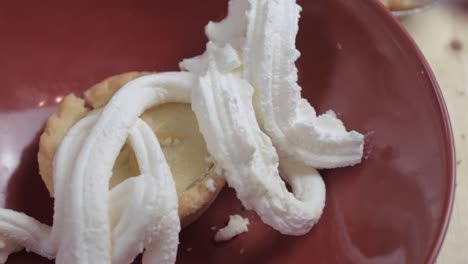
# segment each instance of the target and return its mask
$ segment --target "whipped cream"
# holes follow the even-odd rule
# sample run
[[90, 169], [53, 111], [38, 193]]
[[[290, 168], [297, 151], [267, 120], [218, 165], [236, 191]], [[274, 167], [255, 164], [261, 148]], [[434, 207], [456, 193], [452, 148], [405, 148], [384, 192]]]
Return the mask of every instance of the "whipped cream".
[[[294, 64], [300, 53], [294, 47], [300, 8], [293, 0], [231, 0], [229, 6], [228, 16], [219, 23], [210, 22], [204, 29], [209, 39], [206, 50], [202, 55], [181, 61], [180, 67], [201, 76], [199, 84], [192, 92], [192, 107], [195, 112], [210, 153], [225, 171], [225, 176], [229, 186], [235, 189], [238, 197], [247, 209], [254, 209], [263, 221], [284, 234], [299, 235], [307, 233], [320, 218], [325, 202], [325, 185], [315, 167], [324, 168], [348, 166], [358, 162], [362, 159], [363, 136], [356, 132], [347, 132], [341, 122], [331, 111], [317, 117], [314, 110], [306, 100], [301, 98], [300, 89], [297, 83], [297, 70]], [[293, 194], [288, 192], [277, 171], [280, 163], [283, 178], [292, 186]]]
[[[130, 82], [120, 89], [107, 105], [102, 112], [80, 120], [66, 135], [57, 152], [54, 163], [54, 187], [55, 193], [54, 216], [54, 224], [51, 228], [38, 222], [29, 216], [6, 209], [0, 209], [0, 235], [5, 245], [0, 251], [4, 260], [14, 250], [22, 247], [48, 258], [56, 258], [57, 263], [131, 263], [135, 257], [145, 249], [142, 263], [175, 263], [180, 227], [177, 196], [173, 179], [159, 144], [152, 130], [138, 118], [147, 108], [169, 102], [190, 102], [190, 89], [196, 82], [195, 76], [189, 73], [162, 73], [143, 77]], [[109, 192], [109, 181], [114, 162], [128, 135], [136, 156], [141, 172], [140, 176], [128, 179]]]
[[[210, 61], [206, 75], [200, 77], [199, 85], [192, 90], [192, 108], [197, 118], [201, 132], [205, 139], [208, 150], [217, 162], [225, 171], [224, 175], [229, 186], [235, 189], [238, 197], [247, 209], [254, 209], [259, 215], [263, 221], [284, 234], [295, 235], [301, 235], [307, 233], [318, 220], [323, 209], [325, 197], [325, 189], [323, 181], [316, 170], [312, 167], [302, 166], [301, 170], [308, 170], [305, 177], [294, 178], [295, 172], [294, 166], [285, 166], [285, 174], [291, 174], [298, 184], [311, 191], [314, 195], [296, 197], [288, 191], [285, 184], [279, 175], [278, 166], [279, 159], [271, 140], [260, 128], [255, 116], [255, 112], [252, 104], [253, 88], [247, 81], [231, 73], [223, 74], [218, 70], [217, 58], [226, 58], [230, 55], [215, 57], [216, 53], [228, 49], [219, 48], [215, 45], [207, 44], [207, 54]], [[313, 177], [315, 181], [309, 181], [307, 177]], [[285, 163], [290, 163], [288, 158]]]
[[[137, 124], [138, 117], [149, 107], [168, 102], [190, 102], [189, 92], [193, 82], [192, 74], [176, 73], [163, 73], [141, 77], [128, 83], [117, 92], [104, 109], [86, 139], [74, 164], [71, 184], [72, 188], [70, 193], [69, 206], [76, 209], [70, 211], [68, 215], [73, 220], [68, 223], [62, 244], [73, 250], [72, 254], [66, 250], [58, 250], [57, 261], [61, 261], [62, 251], [68, 263], [110, 263], [111, 258], [113, 263], [127, 263], [143, 250], [144, 246], [149, 245], [142, 260], [147, 263], [159, 258], [157, 251], [166, 250], [163, 246], [170, 245], [175, 247], [159, 255], [170, 260], [175, 260], [175, 255], [173, 251], [177, 246], [178, 241], [177, 237], [169, 239], [163, 243], [155, 243], [155, 249], [150, 242], [154, 241], [154, 237], [145, 237], [150, 235], [173, 230], [170, 226], [177, 227], [175, 234], [180, 230], [180, 226], [177, 214], [177, 198], [173, 181], [165, 161], [161, 163], [159, 156], [153, 156], [160, 153], [160, 148], [153, 133], [149, 132], [140, 136], [147, 142], [150, 137], [152, 145], [144, 144], [148, 149], [134, 148], [142, 172], [145, 188], [134, 192], [137, 197], [130, 197], [133, 201], [126, 210], [119, 223], [111, 233], [108, 204], [109, 197], [108, 192], [112, 168], [114, 162], [130, 131], [134, 133], [146, 133], [132, 130]], [[138, 220], [133, 222], [128, 219], [135, 215], [139, 215]], [[171, 222], [158, 223], [158, 219], [167, 219]], [[121, 254], [121, 250], [129, 250], [133, 251], [127, 254]], [[141, 159], [141, 155], [148, 155], [147, 162]], [[111, 234], [116, 238], [115, 243], [111, 243]], [[145, 177], [149, 172], [153, 177]], [[155, 174], [160, 180], [154, 180]], [[151, 223], [158, 226], [147, 226]], [[140, 235], [145, 235], [142, 241]], [[130, 242], [134, 245], [125, 245]], [[124, 245], [119, 245], [120, 240]], [[165, 189], [170, 190], [168, 194]]]
[[[232, 53], [231, 49], [235, 49], [240, 56], [243, 66], [242, 75], [254, 88], [254, 105], [258, 120], [262, 128], [270, 137], [278, 151], [316, 168], [331, 168], [342, 167], [356, 164], [361, 161], [363, 152], [364, 136], [354, 131], [347, 132], [342, 122], [333, 114], [327, 113], [317, 116], [315, 110], [305, 99], [301, 98], [301, 88], [297, 83], [297, 69], [294, 64], [300, 55], [295, 46], [295, 40], [298, 29], [298, 23], [300, 8], [294, 0], [231, 0], [227, 17], [219, 23], [210, 22], [205, 29], [206, 35], [212, 43]], [[181, 62], [181, 68], [198, 74], [207, 70], [208, 54], [204, 54]], [[218, 59], [219, 55], [215, 54], [213, 59]], [[227, 64], [224, 60], [219, 64]]]
[[[219, 22], [211, 22], [204, 28], [209, 39], [206, 51], [199, 56], [181, 61], [180, 67], [189, 72], [173, 72], [148, 75], [131, 81], [119, 90], [101, 112], [82, 119], [67, 133], [56, 154], [54, 164], [54, 183], [55, 197], [53, 226], [49, 227], [24, 214], [0, 208], [0, 262], [4, 263], [9, 254], [22, 248], [49, 258], [56, 258], [57, 263], [130, 263], [144, 250], [143, 263], [175, 263], [180, 227], [177, 196], [173, 179], [157, 139], [147, 124], [138, 117], [147, 109], [163, 103], [176, 102], [191, 103], [209, 152], [216, 164], [216, 171], [223, 170], [228, 184], [235, 189], [238, 197], [246, 208], [255, 210], [264, 222], [284, 234], [299, 235], [307, 233], [320, 218], [325, 204], [325, 185], [316, 168], [331, 168], [352, 165], [362, 161], [363, 136], [355, 131], [348, 132], [333, 111], [317, 116], [314, 109], [301, 95], [301, 89], [297, 82], [297, 70], [294, 64], [300, 54], [295, 47], [300, 7], [292, 0], [230, 0], [227, 18]], [[128, 137], [136, 155], [141, 175], [127, 179], [109, 191], [109, 182], [116, 157]], [[225, 239], [247, 230], [248, 221], [232, 216], [230, 223], [217, 234], [218, 239]], [[283, 179], [291, 185], [292, 193], [288, 191]]]
[[218, 230], [214, 237], [214, 240], [219, 242], [222, 241], [226, 241], [231, 239], [238, 235], [248, 231], [249, 220], [239, 215], [231, 215], [228, 224], [224, 227]]

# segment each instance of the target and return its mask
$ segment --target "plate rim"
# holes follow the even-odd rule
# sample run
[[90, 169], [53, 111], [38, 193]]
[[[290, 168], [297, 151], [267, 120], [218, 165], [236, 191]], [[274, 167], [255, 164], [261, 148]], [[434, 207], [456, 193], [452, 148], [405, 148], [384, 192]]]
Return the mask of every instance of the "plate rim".
[[456, 155], [453, 131], [449, 113], [444, 97], [437, 80], [426, 58], [415, 41], [397, 18], [385, 7], [380, 2], [380, 0], [374, 0], [367, 2], [371, 5], [375, 5], [375, 9], [380, 9], [380, 11], [389, 24], [393, 25], [395, 33], [399, 32], [405, 40], [407, 45], [411, 47], [423, 68], [424, 73], [431, 84], [431, 89], [434, 93], [442, 119], [444, 134], [443, 140], [445, 144], [445, 150], [448, 157], [448, 164], [447, 173], [443, 176], [447, 178], [447, 185], [442, 214], [442, 218], [437, 222], [438, 226], [435, 234], [436, 236], [429, 250], [429, 254], [426, 256], [425, 263], [430, 264], [436, 262], [447, 234], [452, 214], [455, 197], [456, 187]]

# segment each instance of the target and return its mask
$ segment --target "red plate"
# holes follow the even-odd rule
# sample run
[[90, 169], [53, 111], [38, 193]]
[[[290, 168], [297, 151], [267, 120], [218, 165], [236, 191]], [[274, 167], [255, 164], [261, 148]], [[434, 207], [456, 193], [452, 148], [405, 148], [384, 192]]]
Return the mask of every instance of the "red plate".
[[[322, 171], [327, 187], [327, 202], [322, 218], [309, 234], [301, 237], [284, 237], [262, 223], [254, 213], [243, 211], [232, 190], [226, 189], [205, 215], [197, 222], [182, 232], [178, 260], [182, 263], [433, 263], [440, 248], [449, 218], [453, 198], [455, 177], [453, 144], [449, 120], [439, 88], [422, 55], [395, 19], [375, 1], [316, 0], [300, 2], [303, 8], [298, 43], [302, 56], [298, 63], [303, 93], [320, 112], [335, 109], [348, 127], [367, 134], [366, 159], [362, 164], [349, 168]], [[0, 8], [0, 86], [0, 182], [7, 207], [24, 212], [51, 225], [52, 202], [37, 172], [38, 136], [46, 119], [63, 95], [73, 92], [79, 94], [91, 85], [108, 76], [133, 70], [176, 70], [180, 60], [203, 52], [205, 41], [203, 26], [210, 20], [217, 20], [225, 16], [227, 3], [219, 0], [201, 1], [111, 1], [87, 4], [79, 1], [9, 1]], [[214, 244], [212, 226], [222, 227], [234, 212], [248, 216], [251, 222], [250, 231], [225, 244]], [[12, 255], [8, 263], [50, 263], [39, 256], [22, 252]]]

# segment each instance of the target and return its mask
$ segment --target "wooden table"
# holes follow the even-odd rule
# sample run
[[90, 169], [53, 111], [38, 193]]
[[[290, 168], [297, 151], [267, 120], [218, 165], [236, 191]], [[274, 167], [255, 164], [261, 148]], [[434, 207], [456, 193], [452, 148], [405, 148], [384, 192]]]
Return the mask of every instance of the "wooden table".
[[451, 220], [446, 238], [438, 259], [437, 264], [463, 264], [468, 263], [468, 163], [468, 9], [463, 12], [462, 9], [446, 5], [437, 7], [422, 13], [403, 18], [402, 22], [420, 47], [431, 66], [437, 78], [445, 98], [452, 122], [456, 148], [457, 164], [457, 184], [454, 207]]

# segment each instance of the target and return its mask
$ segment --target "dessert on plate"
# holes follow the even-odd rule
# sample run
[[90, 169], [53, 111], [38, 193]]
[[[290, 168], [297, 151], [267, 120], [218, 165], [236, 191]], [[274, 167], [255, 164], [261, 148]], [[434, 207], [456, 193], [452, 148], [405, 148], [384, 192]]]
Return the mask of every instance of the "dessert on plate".
[[[332, 110], [319, 115], [306, 99], [302, 98], [295, 63], [300, 54], [295, 45], [301, 7], [293, 0], [230, 0], [226, 18], [219, 22], [209, 22], [205, 28], [208, 41], [204, 54], [180, 61], [181, 71], [145, 74], [131, 73], [110, 78], [87, 91], [84, 99], [94, 110], [85, 109], [82, 99], [69, 96], [50, 119], [41, 141], [39, 157], [41, 175], [55, 199], [53, 226], [47, 226], [22, 213], [0, 208], [0, 260], [4, 262], [10, 254], [23, 248], [60, 263], [130, 263], [142, 252], [142, 263], [175, 263], [181, 226], [192, 221], [210, 204], [225, 181], [235, 192], [245, 208], [256, 212], [263, 222], [282, 234], [299, 236], [307, 234], [320, 218], [325, 204], [325, 184], [317, 169], [328, 169], [355, 165], [362, 161], [364, 136], [356, 131], [348, 131]], [[239, 216], [232, 216], [228, 225], [216, 235], [215, 240], [225, 240], [248, 230], [249, 221]], [[195, 203], [189, 194], [193, 190], [206, 196]], [[187, 138], [200, 133], [199, 139]]]
[[[175, 181], [179, 204], [179, 211], [182, 227], [186, 226], [197, 219], [209, 206], [214, 200], [226, 182], [222, 176], [215, 173], [215, 165], [208, 154], [204, 140], [199, 131], [197, 122], [189, 104], [168, 103], [145, 111], [141, 117], [152, 129], [157, 136]], [[57, 148], [68, 130], [81, 119], [86, 116], [101, 110], [118, 90], [126, 83], [136, 78], [150, 74], [149, 72], [129, 72], [110, 77], [96, 84], [84, 92], [84, 100], [71, 94], [65, 97], [59, 105], [57, 111], [51, 115], [47, 122], [43, 133], [40, 139], [38, 156], [39, 172], [51, 196], [53, 197], [53, 161]], [[112, 171], [112, 176], [110, 180], [110, 188], [113, 188], [129, 177], [136, 176], [140, 174], [135, 155], [129, 144], [124, 144], [117, 158]]]

